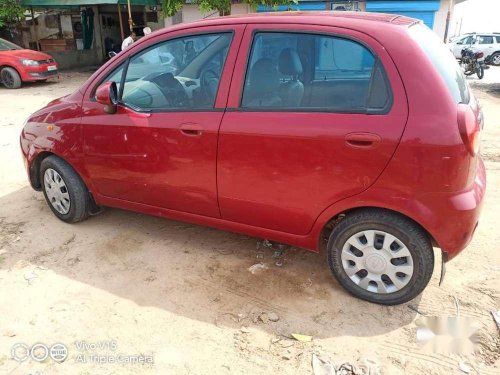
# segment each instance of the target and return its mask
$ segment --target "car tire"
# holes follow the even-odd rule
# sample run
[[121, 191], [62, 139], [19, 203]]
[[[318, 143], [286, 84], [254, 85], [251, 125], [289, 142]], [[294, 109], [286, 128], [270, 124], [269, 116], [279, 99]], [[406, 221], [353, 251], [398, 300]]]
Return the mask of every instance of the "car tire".
[[42, 161], [40, 167], [40, 179], [43, 193], [48, 204], [53, 213], [61, 220], [68, 223], [75, 223], [85, 220], [89, 215], [91, 204], [89, 193], [84, 183], [80, 177], [68, 163], [56, 156], [49, 156]]
[[490, 56], [490, 58], [491, 64], [496, 66], [500, 66], [500, 52], [497, 52]]
[[[374, 303], [386, 305], [394, 305], [408, 302], [420, 294], [430, 281], [434, 267], [434, 254], [431, 242], [425, 231], [410, 219], [391, 211], [379, 209], [364, 209], [351, 212], [337, 224], [330, 235], [327, 247], [327, 254], [329, 266], [333, 274], [342, 286], [349, 292], [357, 297]], [[353, 240], [356, 246], [352, 247]]]
[[14, 68], [8, 67], [4, 67], [0, 72], [0, 79], [4, 86], [9, 89], [16, 89], [20, 87], [21, 87], [22, 82], [19, 74]]

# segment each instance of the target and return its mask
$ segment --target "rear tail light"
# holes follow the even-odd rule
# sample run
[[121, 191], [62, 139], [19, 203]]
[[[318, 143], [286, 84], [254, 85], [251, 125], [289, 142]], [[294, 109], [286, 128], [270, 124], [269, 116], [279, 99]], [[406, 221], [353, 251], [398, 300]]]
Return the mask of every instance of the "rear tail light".
[[480, 140], [480, 125], [479, 121], [474, 112], [470, 106], [465, 104], [458, 104], [458, 118], [457, 118], [459, 130], [462, 139], [468, 151], [474, 156], [479, 152]]

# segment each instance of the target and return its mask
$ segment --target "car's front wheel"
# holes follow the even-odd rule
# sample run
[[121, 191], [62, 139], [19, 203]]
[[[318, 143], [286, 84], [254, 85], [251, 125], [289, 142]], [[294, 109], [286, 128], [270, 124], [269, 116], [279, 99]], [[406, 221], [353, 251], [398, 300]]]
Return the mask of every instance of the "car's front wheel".
[[432, 275], [434, 266], [434, 255], [431, 243], [429, 238], [422, 228], [406, 217], [386, 210], [368, 209], [353, 212], [340, 221], [331, 233], [328, 243], [328, 261], [332, 272], [342, 286], [353, 295], [371, 302], [388, 305], [400, 304], [411, 300], [421, 293], [428, 283]]
[[4, 67], [0, 72], [0, 79], [3, 84], [6, 88], [12, 89], [16, 89], [20, 87], [22, 83], [21, 78], [18, 72], [14, 69], [10, 67]]
[[40, 180], [45, 198], [52, 212], [61, 220], [69, 223], [73, 223], [81, 221], [87, 218], [89, 214], [90, 204], [90, 200], [88, 191], [85, 185], [79, 176], [70, 165], [63, 160], [55, 156], [48, 156], [42, 162], [40, 168]]
[[493, 54], [490, 59], [491, 63], [496, 66], [500, 66], [500, 52], [497, 52]]

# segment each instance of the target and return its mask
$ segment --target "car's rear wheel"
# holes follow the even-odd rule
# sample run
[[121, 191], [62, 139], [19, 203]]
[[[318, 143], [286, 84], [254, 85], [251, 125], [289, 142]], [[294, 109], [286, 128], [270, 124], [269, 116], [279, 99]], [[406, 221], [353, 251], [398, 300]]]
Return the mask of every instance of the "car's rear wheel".
[[386, 210], [368, 209], [353, 212], [340, 221], [331, 233], [328, 244], [328, 260], [331, 271], [344, 288], [357, 297], [376, 303], [389, 305], [400, 304], [411, 300], [421, 293], [428, 283], [432, 275], [434, 266], [434, 256], [431, 243], [427, 235], [417, 224], [403, 216]]
[[88, 217], [91, 202], [87, 188], [79, 176], [70, 165], [63, 160], [55, 156], [49, 156], [42, 161], [40, 168], [40, 180], [42, 185], [42, 189], [46, 200], [53, 213], [61, 220], [70, 223], [80, 222]]
[[496, 66], [500, 66], [500, 52], [497, 52], [493, 54], [490, 59], [492, 64]]
[[21, 87], [22, 82], [20, 76], [16, 70], [10, 67], [4, 67], [0, 72], [0, 79], [3, 84], [6, 88], [12, 89], [16, 89], [20, 87]]

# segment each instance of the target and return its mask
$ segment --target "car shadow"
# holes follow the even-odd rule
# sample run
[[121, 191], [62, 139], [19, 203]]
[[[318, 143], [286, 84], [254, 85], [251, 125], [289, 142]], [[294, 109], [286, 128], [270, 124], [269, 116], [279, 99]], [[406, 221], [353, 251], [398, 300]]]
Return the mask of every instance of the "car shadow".
[[[409, 305], [419, 307], [420, 297], [410, 303], [397, 306], [381, 306], [360, 300], [348, 294], [330, 274], [324, 255], [293, 248], [285, 252], [283, 266], [278, 266], [271, 249], [256, 250], [257, 239], [218, 230], [115, 209], [107, 209], [101, 214], [79, 224], [69, 225], [58, 220], [46, 205], [42, 194], [25, 187], [0, 198], [1, 247], [6, 250], [0, 265], [0, 269], [9, 269], [29, 264], [52, 271], [64, 277], [108, 292], [120, 298], [130, 300], [141, 306], [152, 306], [178, 315], [219, 326], [237, 327], [252, 326], [274, 334], [288, 335], [292, 332], [299, 332], [321, 338], [340, 336], [374, 336], [393, 331], [412, 322], [417, 314]], [[280, 316], [278, 322], [262, 322], [259, 316], [270, 311]], [[251, 266], [261, 263], [265, 266], [253, 273], [248, 270]], [[38, 315], [51, 313], [39, 309]]]

